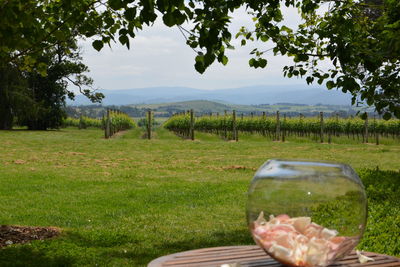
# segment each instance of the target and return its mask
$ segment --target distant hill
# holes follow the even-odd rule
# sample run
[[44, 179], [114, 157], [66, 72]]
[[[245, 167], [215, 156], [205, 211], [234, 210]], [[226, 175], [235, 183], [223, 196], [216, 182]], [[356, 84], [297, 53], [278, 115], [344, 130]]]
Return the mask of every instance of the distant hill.
[[[324, 105], [320, 104], [316, 105], [294, 104], [286, 103], [280, 103], [272, 105], [267, 104], [257, 105], [241, 105], [221, 103], [205, 100], [193, 100], [180, 102], [153, 104], [144, 104], [113, 106], [108, 106], [111, 108], [116, 108], [124, 112], [133, 117], [144, 117], [148, 109], [151, 109], [157, 117], [169, 117], [177, 112], [181, 112], [193, 109], [197, 116], [212, 113], [216, 113], [223, 114], [225, 110], [231, 112], [235, 109], [238, 115], [243, 114], [247, 115], [251, 113], [260, 114], [263, 112], [267, 112], [269, 114], [274, 113], [279, 110], [283, 114], [290, 116], [298, 116], [300, 113], [306, 116], [316, 116], [322, 111], [327, 114], [332, 113], [338, 113], [342, 116], [354, 115], [356, 111], [355, 109], [349, 106], [333, 105]], [[101, 117], [105, 112], [107, 106], [95, 105], [90, 105], [86, 106], [67, 106], [67, 112], [69, 116], [77, 117], [80, 115], [84, 115], [92, 117]]]
[[270, 104], [252, 105], [241, 105], [220, 103], [204, 100], [196, 100], [192, 101], [187, 101], [171, 103], [149, 104], [127, 105], [130, 107], [138, 109], [143, 109], [145, 110], [150, 109], [159, 114], [166, 113], [172, 114], [178, 112], [193, 109], [196, 113], [205, 114], [212, 112], [213, 113], [218, 113], [222, 114], [225, 110], [230, 112], [235, 109], [239, 113], [243, 113], [247, 114], [252, 113], [273, 112], [280, 111], [291, 114], [299, 113], [312, 114], [323, 111], [329, 113], [336, 112], [347, 113], [351, 114], [355, 113], [355, 109], [348, 105], [322, 105], [324, 104], [313, 105], [285, 103], [280, 103], [269, 105]]
[[210, 113], [223, 112], [226, 110], [232, 110], [234, 105], [228, 104], [219, 103], [211, 101], [205, 100], [194, 100], [192, 101], [174, 102], [170, 103], [150, 104], [129, 105], [132, 107], [135, 107], [139, 109], [150, 109], [159, 112], [171, 112], [173, 113], [192, 109], [198, 113]]
[[[330, 90], [320, 87], [312, 87], [305, 85], [277, 85], [275, 86], [269, 85], [256, 86], [224, 89], [218, 90], [202, 90], [193, 88], [181, 87], [159, 87], [119, 90], [100, 90], [106, 97], [103, 101], [103, 105], [120, 105], [141, 104], [170, 103], [197, 100], [204, 100], [213, 101], [221, 103], [227, 103], [243, 105], [271, 104], [278, 103], [291, 103], [313, 105], [319, 104], [338, 105], [350, 105], [350, 95], [334, 90]], [[87, 105], [91, 103], [84, 97], [79, 95], [74, 102], [69, 101], [68, 105]]]

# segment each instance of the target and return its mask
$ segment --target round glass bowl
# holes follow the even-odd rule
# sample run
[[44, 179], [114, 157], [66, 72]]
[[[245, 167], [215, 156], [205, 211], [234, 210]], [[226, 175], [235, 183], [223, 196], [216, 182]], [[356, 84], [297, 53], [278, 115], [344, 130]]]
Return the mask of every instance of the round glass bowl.
[[258, 169], [251, 183], [248, 194], [247, 211], [247, 220], [253, 239], [262, 248], [272, 257], [282, 263], [291, 266], [326, 266], [349, 253], [359, 242], [365, 229], [367, 213], [367, 204], [366, 195], [361, 180], [350, 166], [343, 164], [320, 162], [281, 160], [269, 160]]

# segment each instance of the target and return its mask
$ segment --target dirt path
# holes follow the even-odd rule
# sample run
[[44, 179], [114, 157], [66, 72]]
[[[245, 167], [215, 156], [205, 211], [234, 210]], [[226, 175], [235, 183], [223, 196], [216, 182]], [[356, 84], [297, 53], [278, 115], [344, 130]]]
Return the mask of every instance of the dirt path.
[[59, 235], [61, 231], [59, 228], [53, 227], [39, 227], [23, 226], [1, 225], [0, 228], [0, 248], [3, 247], [14, 244], [20, 244], [29, 242], [33, 240], [42, 240], [51, 238], [55, 237]]
[[113, 134], [111, 138], [119, 138], [124, 135], [129, 131], [127, 130], [122, 130], [124, 131], [120, 131], [116, 133], [114, 135]]

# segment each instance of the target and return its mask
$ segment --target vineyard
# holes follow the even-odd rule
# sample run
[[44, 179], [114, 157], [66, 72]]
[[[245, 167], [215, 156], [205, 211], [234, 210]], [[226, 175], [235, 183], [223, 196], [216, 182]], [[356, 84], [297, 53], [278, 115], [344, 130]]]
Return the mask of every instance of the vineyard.
[[107, 110], [107, 114], [100, 119], [83, 116], [79, 118], [72, 118], [70, 117], [66, 118], [63, 124], [66, 127], [70, 126], [75, 127], [82, 129], [89, 127], [101, 128], [101, 129], [105, 130], [105, 137], [108, 138], [117, 132], [134, 128], [137, 126], [134, 120], [127, 114], [117, 110]]
[[223, 138], [229, 140], [237, 140], [240, 133], [260, 134], [271, 138], [277, 140], [285, 141], [285, 138], [293, 136], [300, 137], [307, 137], [314, 140], [323, 142], [326, 139], [329, 143], [332, 136], [344, 136], [354, 139], [361, 140], [368, 143], [368, 139], [375, 138], [378, 143], [380, 137], [399, 139], [400, 135], [400, 120], [385, 120], [373, 118], [364, 120], [358, 117], [354, 118], [340, 118], [337, 116], [324, 119], [322, 111], [318, 118], [306, 118], [301, 116], [296, 118], [289, 118], [280, 116], [279, 112], [274, 116], [266, 116], [265, 113], [261, 116], [249, 116], [237, 118], [235, 112], [221, 116], [204, 116], [196, 118], [192, 118], [190, 113], [173, 115], [164, 125], [164, 127], [180, 136], [188, 138], [192, 136], [194, 131], [200, 131], [219, 135]]
[[86, 116], [82, 116], [79, 118], [74, 118], [70, 117], [66, 118], [63, 122], [63, 126], [68, 127], [77, 127], [83, 129], [87, 128], [88, 127], [102, 128], [104, 127], [104, 123], [102, 119], [92, 118]]

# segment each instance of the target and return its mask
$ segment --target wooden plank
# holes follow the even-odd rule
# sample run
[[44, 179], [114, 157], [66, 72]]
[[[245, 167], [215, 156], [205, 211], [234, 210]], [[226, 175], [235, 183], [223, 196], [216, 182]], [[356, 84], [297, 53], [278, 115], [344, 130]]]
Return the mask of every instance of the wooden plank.
[[223, 256], [236, 256], [241, 255], [239, 256], [244, 256], [246, 255], [250, 257], [253, 256], [265, 256], [266, 253], [263, 251], [238, 251], [234, 250], [236, 251], [229, 251], [222, 253], [218, 252], [203, 254], [205, 253], [193, 255], [195, 254], [187, 255], [178, 255], [174, 258], [179, 259], [186, 259], [193, 258], [197, 259], [206, 258], [211, 258], [211, 257], [215, 258]]
[[226, 263], [224, 262], [231, 261], [238, 262], [241, 260], [245, 260], [250, 258], [253, 259], [263, 259], [267, 256], [265, 255], [254, 255], [249, 256], [245, 255], [223, 255], [219, 257], [213, 257], [201, 258], [197, 259], [197, 258], [178, 260], [180, 259], [172, 259], [166, 262], [165, 262], [163, 266], [172, 266], [180, 264], [199, 263], [206, 262], [217, 263], [222, 262], [221, 264]]
[[396, 261], [392, 259], [383, 259], [383, 260], [367, 262], [365, 263], [361, 263], [357, 262], [353, 264], [350, 265], [353, 267], [370, 266], [381, 266], [381, 265], [390, 263], [392, 264], [397, 263], [398, 265], [396, 266], [399, 266], [400, 264], [400, 262]]
[[204, 248], [195, 250], [179, 253], [177, 254], [194, 254], [192, 253], [188, 253], [191, 252], [195, 252], [195, 254], [213, 252], [232, 251], [251, 250], [258, 250], [263, 252], [263, 251], [260, 247], [256, 246], [225, 246], [227, 247], [222, 247]]

